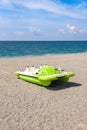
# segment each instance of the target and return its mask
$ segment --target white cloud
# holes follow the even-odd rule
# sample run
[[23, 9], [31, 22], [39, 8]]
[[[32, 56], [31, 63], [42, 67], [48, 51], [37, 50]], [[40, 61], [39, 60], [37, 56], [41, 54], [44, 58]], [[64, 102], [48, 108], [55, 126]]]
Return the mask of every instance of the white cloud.
[[[58, 36], [61, 37], [60, 35], [63, 34], [63, 36], [68, 36], [67, 33], [70, 36], [75, 36], [74, 34], [78, 35], [82, 35], [87, 34], [87, 3], [81, 3], [77, 6], [75, 6], [64, 4], [58, 1], [58, 2], [55, 0], [0, 0], [0, 30], [3, 30], [3, 32], [7, 32], [7, 34], [12, 31], [14, 35], [13, 37], [19, 36], [18, 38], [21, 36], [22, 39], [24, 36], [29, 38], [29, 34], [30, 36], [30, 38], [35, 36], [39, 36], [43, 37], [52, 38], [53, 35], [55, 40], [55, 36], [57, 30], [57, 34], [61, 34]], [[71, 19], [74, 18], [73, 20]], [[69, 24], [66, 23], [68, 22]], [[4, 10], [5, 8], [5, 12]], [[38, 37], [34, 37], [36, 38]], [[80, 19], [82, 20], [79, 20]], [[32, 26], [29, 26], [30, 25]]]
[[9, 0], [1, 0], [1, 2], [5, 3], [9, 3]]
[[10, 0], [1, 0], [0, 3], [0, 5], [3, 7], [7, 7], [5, 6], [11, 5], [11, 4]]
[[24, 32], [20, 31], [16, 31], [18, 32], [15, 32], [15, 34], [20, 36], [24, 35]]
[[58, 29], [58, 31], [62, 33], [66, 33], [64, 29]]
[[[12, 5], [14, 9], [14, 4], [18, 6], [20, 6], [24, 7], [28, 9], [28, 8], [31, 9], [38, 9], [38, 10], [40, 9], [51, 12], [51, 13], [55, 13], [57, 15], [62, 15], [74, 18], [87, 19], [87, 8], [85, 7], [87, 4], [86, 2], [82, 3], [77, 6], [72, 6], [63, 4], [60, 2], [55, 2], [51, 0], [25, 0], [27, 1], [21, 0], [14, 0], [16, 1], [12, 0], [2, 0], [3, 4], [3, 7], [7, 5], [9, 5], [9, 7], [10, 9]], [[81, 10], [81, 9], [83, 6], [84, 8]], [[21, 11], [23, 11], [22, 9]]]
[[82, 2], [75, 7], [78, 9], [82, 8], [87, 7], [87, 2]]
[[[87, 9], [80, 10], [80, 7], [78, 10], [77, 7], [73, 7], [69, 6], [70, 5], [65, 5], [61, 3], [57, 2], [59, 3], [56, 3], [51, 0], [39, 0], [35, 1], [37, 0], [33, 0], [31, 1], [26, 1], [28, 2], [21, 1], [20, 3], [26, 7], [28, 8], [37, 9], [42, 9], [46, 11], [52, 12], [53, 13], [67, 16], [75, 18], [87, 19], [87, 14], [86, 16], [87, 12]], [[84, 12], [85, 10], [85, 14]], [[72, 11], [71, 9], [72, 8]]]
[[77, 27], [76, 27], [73, 25], [71, 25], [67, 24], [68, 31], [72, 32], [76, 32], [78, 30]]
[[36, 33], [40, 33], [41, 32], [40, 28], [37, 28], [33, 26], [29, 26], [29, 32]]
[[64, 34], [64, 33], [68, 33], [77, 34], [75, 33], [79, 34], [77, 33], [82, 34], [87, 34], [87, 30], [86, 29], [82, 29], [77, 27], [73, 25], [67, 24], [65, 29], [65, 26], [63, 30], [63, 28], [57, 30], [61, 33]]
[[80, 29], [79, 32], [82, 34], [87, 34], [87, 30]]
[[87, 34], [87, 30], [82, 29], [75, 27], [77, 26], [67, 24], [68, 31], [74, 33], [76, 33]]

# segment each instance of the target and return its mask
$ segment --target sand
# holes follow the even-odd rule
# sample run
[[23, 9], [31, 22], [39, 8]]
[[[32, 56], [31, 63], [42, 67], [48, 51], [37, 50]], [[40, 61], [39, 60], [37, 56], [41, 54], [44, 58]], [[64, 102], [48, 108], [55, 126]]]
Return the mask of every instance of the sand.
[[[0, 58], [0, 130], [87, 130], [87, 53], [83, 53], [81, 54], [76, 54], [56, 55], [38, 56], [36, 57], [32, 56], [9, 58]], [[55, 67], [59, 66], [66, 71], [71, 71], [75, 72], [75, 76], [71, 78], [70, 79], [68, 83], [54, 83], [49, 87], [42, 87], [35, 84], [29, 83], [19, 79], [13, 74], [15, 71], [24, 69], [27, 66], [35, 65], [37, 67], [41, 65], [42, 64], [46, 64], [51, 65]]]

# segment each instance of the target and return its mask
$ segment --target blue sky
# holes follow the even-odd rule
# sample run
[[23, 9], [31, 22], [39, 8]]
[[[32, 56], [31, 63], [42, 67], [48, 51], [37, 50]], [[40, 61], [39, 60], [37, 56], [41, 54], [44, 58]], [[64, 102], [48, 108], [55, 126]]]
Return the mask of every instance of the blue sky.
[[0, 0], [0, 40], [45, 40], [87, 40], [87, 0]]

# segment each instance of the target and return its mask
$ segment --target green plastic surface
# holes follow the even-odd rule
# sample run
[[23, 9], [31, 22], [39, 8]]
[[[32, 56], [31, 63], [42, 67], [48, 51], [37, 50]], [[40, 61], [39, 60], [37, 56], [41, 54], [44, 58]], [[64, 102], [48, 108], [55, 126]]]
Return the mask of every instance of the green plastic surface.
[[19, 78], [25, 80], [25, 81], [37, 84], [44, 86], [50, 86], [51, 82], [55, 80], [57, 80], [61, 82], [66, 82], [70, 79], [69, 78], [75, 75], [74, 72], [70, 72], [65, 74], [64, 76], [60, 77], [58, 77], [58, 74], [61, 74], [63, 72], [59, 70], [55, 70], [52, 66], [50, 66], [45, 65], [41, 67], [38, 73], [37, 75], [36, 73], [36, 77], [34, 76], [23, 75], [18, 72], [15, 72], [15, 75]]

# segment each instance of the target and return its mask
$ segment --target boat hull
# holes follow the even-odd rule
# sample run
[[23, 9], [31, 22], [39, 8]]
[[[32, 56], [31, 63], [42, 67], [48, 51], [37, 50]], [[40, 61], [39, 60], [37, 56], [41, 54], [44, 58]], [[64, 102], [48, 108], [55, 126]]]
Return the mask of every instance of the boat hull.
[[68, 81], [70, 77], [74, 76], [74, 73], [72, 72], [70, 72], [61, 77], [57, 77], [59, 76], [59, 74], [57, 75], [43, 76], [38, 76], [40, 77], [34, 76], [25, 75], [18, 73], [20, 72], [15, 72], [15, 74], [18, 78], [23, 80], [29, 82], [43, 86], [47, 86], [46, 87], [51, 85], [52, 81], [56, 80], [60, 82], [67, 82]]
[[19, 74], [17, 74], [17, 77], [25, 81], [37, 84], [43, 86], [50, 86], [51, 82], [51, 80], [47, 80], [47, 81], [40, 80], [36, 77], [27, 76]]
[[70, 79], [69, 78], [75, 75], [74, 72], [70, 72], [65, 75], [66, 76], [60, 77], [58, 79], [58, 81], [62, 82], [66, 82]]

